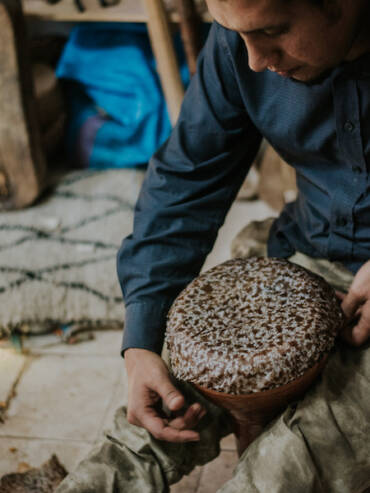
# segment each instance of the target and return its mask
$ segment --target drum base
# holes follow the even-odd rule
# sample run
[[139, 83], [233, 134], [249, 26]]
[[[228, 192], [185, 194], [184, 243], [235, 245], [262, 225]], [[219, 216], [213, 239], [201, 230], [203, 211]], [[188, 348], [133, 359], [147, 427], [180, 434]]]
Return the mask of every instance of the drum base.
[[287, 405], [301, 398], [317, 378], [323, 369], [328, 359], [328, 354], [325, 354], [313, 367], [308, 370], [299, 378], [277, 388], [259, 392], [241, 395], [235, 395], [219, 392], [194, 384], [194, 387], [212, 402], [228, 411], [234, 424], [234, 432], [237, 442], [237, 449], [239, 457], [253, 440], [258, 437], [269, 422], [285, 409]]

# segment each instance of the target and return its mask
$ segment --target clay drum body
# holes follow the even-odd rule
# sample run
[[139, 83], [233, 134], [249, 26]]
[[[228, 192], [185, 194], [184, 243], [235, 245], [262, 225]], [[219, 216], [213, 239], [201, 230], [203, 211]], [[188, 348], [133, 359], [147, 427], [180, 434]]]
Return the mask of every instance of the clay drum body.
[[209, 270], [190, 283], [175, 300], [168, 315], [166, 339], [170, 355], [171, 370], [176, 378], [191, 383], [210, 400], [229, 411], [234, 423], [239, 455], [243, 452], [247, 445], [260, 434], [266, 424], [291, 402], [300, 398], [314, 381], [324, 366], [337, 334], [343, 322], [343, 315], [334, 291], [324, 279], [295, 264], [282, 259], [253, 257], [246, 259], [232, 259]]

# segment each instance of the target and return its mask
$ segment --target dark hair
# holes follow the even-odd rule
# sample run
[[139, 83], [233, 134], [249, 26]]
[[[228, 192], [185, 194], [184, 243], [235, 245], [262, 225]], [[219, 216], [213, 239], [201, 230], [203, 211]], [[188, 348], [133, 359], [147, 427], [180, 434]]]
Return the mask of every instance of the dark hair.
[[[311, 3], [317, 6], [318, 6], [322, 7], [325, 1], [326, 0], [307, 0]], [[221, 2], [225, 2], [225, 3], [229, 0], [220, 0]], [[285, 0], [288, 1], [293, 1], [291, 0]]]

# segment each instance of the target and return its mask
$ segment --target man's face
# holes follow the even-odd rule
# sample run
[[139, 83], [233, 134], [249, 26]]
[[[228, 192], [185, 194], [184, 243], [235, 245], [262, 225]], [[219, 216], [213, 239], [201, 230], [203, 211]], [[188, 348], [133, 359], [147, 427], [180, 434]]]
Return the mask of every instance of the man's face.
[[325, 6], [320, 8], [305, 0], [207, 0], [209, 11], [216, 21], [225, 27], [238, 32], [243, 40], [248, 51], [250, 69], [258, 72], [268, 69], [282, 76], [305, 82], [312, 81], [341, 62], [350, 59], [359, 30], [362, 5], [361, 0], [332, 0]]

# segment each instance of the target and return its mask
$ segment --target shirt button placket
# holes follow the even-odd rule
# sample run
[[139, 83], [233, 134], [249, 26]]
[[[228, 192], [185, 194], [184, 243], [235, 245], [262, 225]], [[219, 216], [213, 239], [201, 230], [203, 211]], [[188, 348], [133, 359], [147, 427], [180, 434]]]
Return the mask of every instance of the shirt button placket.
[[346, 132], [351, 133], [355, 130], [355, 126], [353, 122], [349, 120], [346, 120], [343, 127]]
[[356, 80], [347, 74], [343, 74], [335, 80], [333, 93], [336, 117], [337, 140], [340, 152], [341, 169], [338, 175], [338, 187], [333, 196], [331, 214], [331, 230], [328, 243], [328, 254], [332, 259], [341, 258], [350, 258], [353, 250], [354, 228], [353, 216], [354, 206], [361, 192], [359, 185], [363, 171], [366, 167], [364, 159], [361, 135], [361, 128], [360, 105]]
[[348, 223], [347, 219], [345, 217], [341, 216], [339, 217], [338, 217], [336, 221], [336, 225], [339, 227], [345, 227]]

